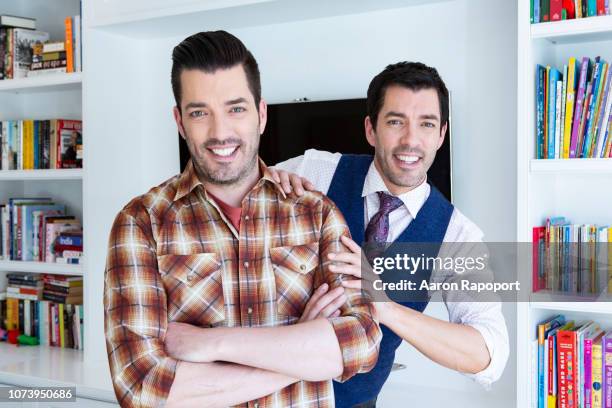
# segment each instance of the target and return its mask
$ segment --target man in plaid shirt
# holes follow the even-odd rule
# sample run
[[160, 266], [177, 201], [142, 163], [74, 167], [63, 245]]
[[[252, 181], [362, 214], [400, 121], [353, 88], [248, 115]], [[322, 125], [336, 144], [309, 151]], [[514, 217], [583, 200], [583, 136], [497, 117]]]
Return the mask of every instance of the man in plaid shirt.
[[330, 289], [336, 295], [343, 291], [340, 276], [329, 271], [328, 253], [346, 250], [339, 237], [351, 235], [342, 215], [326, 196], [312, 191], [300, 197], [285, 194], [256, 153], [266, 122], [266, 104], [261, 98], [260, 80], [256, 60], [238, 39], [224, 31], [197, 33], [180, 43], [173, 51], [172, 84], [176, 102], [174, 115], [180, 133], [189, 147], [191, 160], [183, 172], [129, 202], [117, 215], [110, 235], [105, 280], [105, 329], [108, 355], [115, 392], [122, 407], [182, 406], [215, 407], [334, 407], [332, 378], [342, 381], [372, 368], [377, 360], [381, 332], [371, 313], [370, 303], [358, 290], [350, 289], [324, 310], [307, 308], [308, 300]]

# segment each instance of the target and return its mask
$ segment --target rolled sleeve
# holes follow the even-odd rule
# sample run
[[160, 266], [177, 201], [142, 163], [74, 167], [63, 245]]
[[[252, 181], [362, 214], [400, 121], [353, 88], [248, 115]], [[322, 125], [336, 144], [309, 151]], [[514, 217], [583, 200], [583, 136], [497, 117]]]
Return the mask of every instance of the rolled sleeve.
[[171, 389], [177, 367], [177, 361], [166, 354], [164, 347], [164, 339], [167, 327], [166, 294], [158, 273], [156, 252], [146, 211], [142, 208], [135, 211], [123, 210], [116, 218], [110, 235], [105, 276], [104, 301], [106, 343], [113, 385], [118, 401], [122, 407], [154, 407], [163, 406]]
[[463, 323], [476, 329], [482, 335], [490, 356], [490, 361], [488, 366], [483, 370], [474, 374], [465, 373], [465, 375], [488, 390], [490, 389], [492, 383], [498, 380], [502, 375], [509, 356], [509, 349], [508, 334], [502, 313], [500, 304], [489, 305], [489, 307], [485, 314], [469, 320]]
[[[343, 372], [337, 381], [344, 382], [356, 374], [370, 371], [376, 365], [382, 333], [378, 324], [372, 316], [372, 303], [357, 289], [344, 289], [348, 300], [340, 309], [340, 316], [328, 319], [334, 330], [341, 350], [343, 362]], [[320, 251], [322, 280], [330, 285], [330, 290], [341, 285], [341, 275], [329, 271], [328, 253], [332, 252], [349, 251], [341, 242], [339, 238], [343, 235], [350, 237], [350, 233], [342, 215], [336, 207], [327, 199], [325, 203], [323, 214], [324, 218], [321, 236]]]

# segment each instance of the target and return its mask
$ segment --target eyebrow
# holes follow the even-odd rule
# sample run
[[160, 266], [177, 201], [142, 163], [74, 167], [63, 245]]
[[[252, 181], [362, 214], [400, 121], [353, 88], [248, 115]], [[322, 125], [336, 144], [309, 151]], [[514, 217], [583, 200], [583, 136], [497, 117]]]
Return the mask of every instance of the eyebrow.
[[[185, 109], [198, 108], [206, 108], [208, 105], [204, 102], [189, 102], [185, 107]], [[247, 102], [246, 98], [242, 97], [238, 97], [240, 98], [233, 99], [225, 102], [224, 105], [228, 106], [237, 104], [242, 103], [247, 103]]]
[[[419, 116], [420, 120], [421, 119], [435, 120], [440, 121], [439, 117], [437, 115], [433, 114], [424, 114]], [[405, 114], [398, 112], [390, 111], [385, 114], [385, 118], [388, 117], [397, 117], [406, 118]]]
[[246, 98], [242, 97], [238, 97], [240, 98], [233, 99], [226, 102], [225, 103], [226, 106], [231, 105], [239, 104], [240, 103], [245, 103], [247, 102]]

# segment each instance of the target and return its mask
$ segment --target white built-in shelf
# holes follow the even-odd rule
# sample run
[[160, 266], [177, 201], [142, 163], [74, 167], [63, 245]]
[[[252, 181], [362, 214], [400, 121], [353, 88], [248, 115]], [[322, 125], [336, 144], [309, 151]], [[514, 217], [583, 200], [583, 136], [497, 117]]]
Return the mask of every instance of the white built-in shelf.
[[44, 346], [17, 346], [4, 342], [0, 342], [0, 383], [22, 386], [36, 386], [40, 387], [59, 386], [75, 386], [77, 396], [115, 402], [116, 400], [112, 387], [108, 365], [91, 365], [84, 362], [83, 351], [64, 348]]
[[532, 39], [546, 39], [556, 43], [576, 43], [597, 41], [612, 40], [612, 15], [600, 16], [544, 23], [532, 24], [530, 30]]
[[19, 272], [26, 272], [41, 273], [65, 275], [83, 276], [82, 265], [57, 263], [43, 262], [17, 261], [0, 260], [0, 271]]
[[226, 30], [346, 15], [389, 9], [425, 5], [452, 0], [388, 0], [366, 1], [344, 0], [313, 0], [296, 2], [283, 0], [177, 0], [170, 2], [159, 0], [133, 0], [128, 2], [119, 0], [92, 2], [93, 8], [91, 27], [112, 31], [113, 33], [136, 38], [183, 36], [201, 31], [205, 27], [213, 27]]
[[536, 309], [571, 312], [607, 314], [612, 314], [612, 301], [586, 302], [570, 302], [566, 301], [560, 302], [536, 302], [538, 301], [530, 303], [531, 308]]
[[0, 92], [27, 93], [52, 91], [70, 89], [78, 89], [81, 87], [82, 79], [82, 73], [78, 72], [79, 73], [63, 73], [43, 75], [35, 77], [25, 78], [0, 80]]
[[40, 180], [81, 180], [83, 176], [83, 172], [82, 169], [40, 169], [36, 170], [6, 170], [0, 171], [0, 180], [11, 181]]
[[585, 158], [581, 159], [532, 159], [530, 162], [530, 173], [570, 173], [574, 174], [581, 173], [612, 173], [612, 158], [601, 158], [597, 159], [593, 158]]

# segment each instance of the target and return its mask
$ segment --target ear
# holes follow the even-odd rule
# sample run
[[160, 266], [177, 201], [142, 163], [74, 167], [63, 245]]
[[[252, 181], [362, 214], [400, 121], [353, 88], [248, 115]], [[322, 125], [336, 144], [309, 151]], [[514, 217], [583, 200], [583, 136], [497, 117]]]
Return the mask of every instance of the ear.
[[259, 128], [260, 136], [264, 132], [267, 121], [267, 104], [262, 98], [259, 103]]
[[369, 116], [366, 116], [364, 123], [365, 128], [366, 138], [368, 142], [372, 147], [376, 147], [376, 143], [375, 131], [372, 123]]
[[176, 105], [173, 108], [173, 115], [179, 132], [182, 138], [185, 139], [185, 133], [182, 121], [181, 113]]
[[448, 120], [441, 129], [441, 132], [436, 150], [440, 148], [442, 145], [444, 141], [448, 126]]

